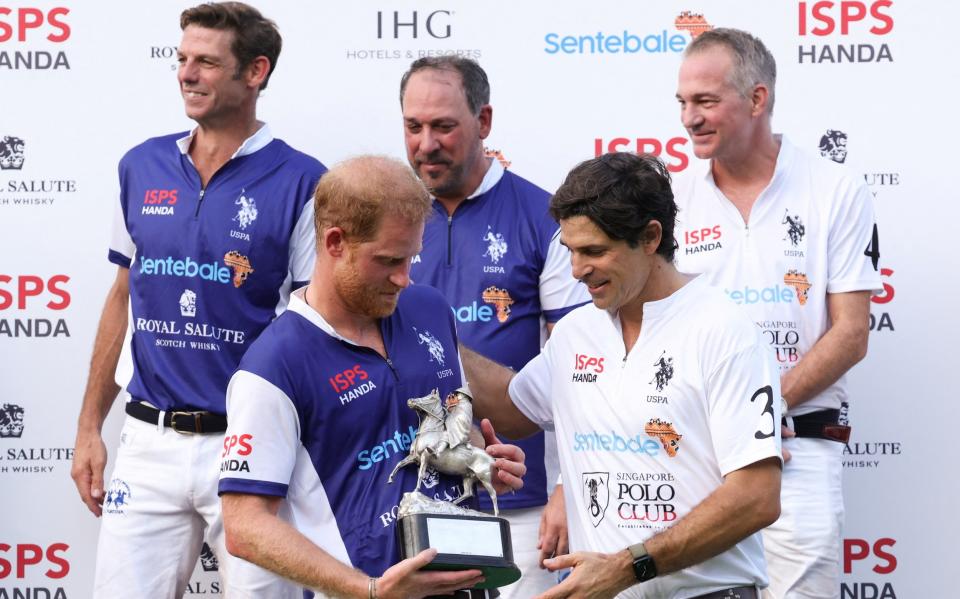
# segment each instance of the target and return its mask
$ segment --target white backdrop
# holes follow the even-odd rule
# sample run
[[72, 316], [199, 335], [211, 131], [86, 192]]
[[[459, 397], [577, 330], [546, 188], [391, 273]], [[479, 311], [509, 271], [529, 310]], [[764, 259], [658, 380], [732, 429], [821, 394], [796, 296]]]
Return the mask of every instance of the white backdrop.
[[[848, 599], [949, 596], [952, 542], [960, 531], [953, 509], [960, 499], [949, 435], [960, 410], [947, 378], [947, 360], [960, 329], [947, 304], [956, 292], [953, 236], [960, 214], [947, 160], [960, 133], [953, 107], [960, 87], [953, 36], [960, 7], [944, 0], [672, 2], [506, 2], [359, 0], [351, 3], [274, 1], [259, 8], [278, 23], [285, 40], [277, 71], [260, 102], [260, 118], [270, 123], [276, 135], [329, 165], [358, 152], [404, 156], [397, 83], [411, 60], [426, 52], [461, 52], [478, 59], [491, 78], [494, 123], [488, 146], [502, 152], [514, 171], [551, 190], [573, 165], [602, 149], [660, 149], [667, 163], [678, 170], [693, 161], [673, 96], [680, 53], [691, 35], [674, 24], [684, 10], [702, 15], [710, 25], [740, 27], [761, 36], [779, 61], [775, 128], [812, 153], [828, 129], [848, 136], [846, 166], [869, 183], [875, 197], [887, 294], [875, 299], [869, 355], [850, 375], [854, 432], [845, 457], [847, 518], [844, 581], [837, 595]], [[115, 269], [106, 259], [109, 223], [116, 192], [116, 163], [126, 149], [150, 136], [188, 129], [174, 75], [179, 12], [192, 2], [65, 1], [0, 3], [0, 137], [21, 139], [23, 163], [2, 156], [11, 139], [0, 145], [0, 407], [8, 416], [22, 409], [22, 432], [0, 420], [0, 598], [90, 597], [98, 523], [80, 502], [68, 473], [75, 426], [99, 313]], [[215, 575], [198, 568], [188, 594], [219, 594]], [[113, 410], [103, 433], [112, 451], [117, 439], [121, 414]]]

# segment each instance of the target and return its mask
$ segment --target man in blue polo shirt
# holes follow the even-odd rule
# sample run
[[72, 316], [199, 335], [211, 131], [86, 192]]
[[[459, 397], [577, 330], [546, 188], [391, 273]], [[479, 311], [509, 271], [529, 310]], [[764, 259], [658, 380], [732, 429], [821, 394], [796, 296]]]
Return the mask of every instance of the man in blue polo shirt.
[[[417, 598], [471, 587], [481, 580], [479, 569], [462, 572], [419, 572], [437, 553], [433, 548], [401, 562], [395, 538], [396, 513], [403, 493], [414, 490], [419, 475], [415, 467], [400, 469], [391, 484], [387, 482], [395, 466], [407, 455], [418, 427], [417, 414], [407, 406], [407, 399], [427, 395], [436, 388], [444, 398], [463, 385], [453, 314], [438, 290], [410, 283], [410, 262], [417, 253], [431, 202], [425, 189], [405, 165], [389, 158], [362, 156], [333, 167], [315, 190], [317, 257], [311, 285], [292, 294], [289, 309], [267, 328], [246, 354], [229, 385], [227, 401], [229, 425], [222, 454], [220, 485], [228, 549], [233, 553], [330, 597]], [[495, 459], [495, 482], [500, 492], [521, 486], [522, 452], [515, 446], [495, 444], [486, 449]], [[462, 478], [446, 476], [429, 469], [420, 491], [434, 499], [450, 501], [463, 495]], [[459, 591], [457, 597], [487, 597], [485, 591]], [[484, 435], [495, 443], [491, 428]]]
[[[473, 60], [452, 56], [417, 59], [402, 78], [400, 93], [408, 161], [434, 197], [434, 215], [426, 224], [422, 252], [414, 258], [411, 273], [412, 280], [438, 288], [452, 305], [461, 341], [466, 346], [517, 371], [540, 352], [542, 338], [563, 315], [590, 299], [584, 287], [571, 276], [569, 254], [558, 242], [558, 225], [548, 214], [549, 193], [503, 168], [501, 163], [486, 156], [483, 144], [493, 125], [489, 83], [485, 71]], [[523, 491], [501, 499], [502, 514], [510, 520], [515, 556], [524, 578], [501, 591], [505, 597], [531, 598], [556, 583], [552, 575], [539, 569], [538, 532], [542, 510], [557, 475], [555, 440], [542, 433], [520, 443], [526, 454], [528, 470]], [[554, 547], [542, 547], [547, 558], [553, 553]]]
[[[311, 193], [324, 169], [323, 165], [273, 137], [268, 127], [256, 119], [256, 102], [276, 64], [282, 41], [275, 25], [250, 6], [233, 2], [196, 6], [181, 13], [183, 37], [178, 50], [178, 78], [187, 116], [198, 123], [193, 131], [150, 139], [129, 151], [119, 163], [120, 195], [108, 259], [119, 267], [101, 317], [79, 423], [72, 474], [84, 503], [101, 520], [94, 597], [179, 597], [184, 592], [206, 535], [219, 558], [225, 593], [231, 597], [288, 597], [296, 587], [225, 552], [217, 491], [216, 463], [226, 425], [225, 394], [228, 379], [250, 344], [285, 306], [291, 291], [309, 279], [314, 252]], [[102, 479], [107, 455], [100, 431], [105, 417], [121, 387], [130, 397], [115, 468], [107, 485]]]

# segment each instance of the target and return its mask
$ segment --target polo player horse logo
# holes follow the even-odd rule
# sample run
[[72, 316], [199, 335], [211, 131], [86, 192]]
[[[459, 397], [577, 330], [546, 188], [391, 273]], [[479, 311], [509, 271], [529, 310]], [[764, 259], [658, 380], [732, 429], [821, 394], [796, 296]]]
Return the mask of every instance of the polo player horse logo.
[[240, 229], [243, 230], [257, 219], [258, 212], [254, 198], [245, 196], [245, 188], [241, 193], [240, 197], [234, 203], [240, 206], [238, 213], [232, 220], [238, 221]]
[[508, 246], [502, 234], [493, 232], [489, 225], [483, 240], [488, 243], [487, 249], [483, 256], [489, 257], [494, 264], [498, 264], [500, 260], [507, 252]]
[[796, 247], [803, 238], [805, 234], [805, 227], [800, 217], [796, 215], [792, 216], [785, 209], [785, 215], [781, 224], [785, 224], [788, 225], [787, 236], [783, 238], [785, 239], [789, 238], [792, 245]]
[[673, 358], [669, 357], [664, 358], [665, 350], [654, 364], [658, 369], [650, 383], [656, 383], [656, 387], [658, 392], [662, 391], [672, 378], [674, 373]]

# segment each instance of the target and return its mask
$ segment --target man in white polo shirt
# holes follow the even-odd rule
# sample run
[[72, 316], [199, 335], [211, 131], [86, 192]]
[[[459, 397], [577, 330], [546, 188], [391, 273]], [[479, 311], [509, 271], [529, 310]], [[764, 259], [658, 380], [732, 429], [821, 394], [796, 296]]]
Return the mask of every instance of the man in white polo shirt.
[[754, 598], [767, 581], [759, 531], [779, 515], [779, 390], [776, 374], [758, 330], [741, 311], [701, 277], [684, 276], [673, 267], [675, 207], [666, 168], [654, 157], [609, 153], [575, 167], [551, 201], [551, 214], [560, 222], [561, 242], [571, 250], [573, 275], [585, 283], [594, 303], [576, 309], [558, 323], [541, 354], [516, 374], [470, 351], [462, 353], [478, 416], [489, 417], [508, 437], [525, 436], [540, 428], [556, 431], [572, 553], [543, 562], [551, 570], [573, 567], [572, 575], [540, 598], [579, 596], [638, 598]]
[[881, 289], [877, 235], [870, 194], [865, 186], [828, 160], [808, 156], [770, 129], [776, 71], [774, 58], [759, 40], [742, 30], [718, 29], [701, 34], [688, 48], [680, 70], [677, 100], [697, 158], [705, 159], [676, 179], [674, 187], [679, 209], [677, 266], [682, 272], [699, 273], [724, 290], [731, 301], [744, 307], [761, 330], [779, 365], [785, 411], [784, 452], [790, 457], [783, 470], [782, 515], [778, 522], [764, 531], [764, 543], [772, 584], [765, 594], [769, 598], [833, 598], [839, 594], [841, 525], [843, 517], [841, 457], [848, 434], [844, 373], [866, 355], [870, 291]]

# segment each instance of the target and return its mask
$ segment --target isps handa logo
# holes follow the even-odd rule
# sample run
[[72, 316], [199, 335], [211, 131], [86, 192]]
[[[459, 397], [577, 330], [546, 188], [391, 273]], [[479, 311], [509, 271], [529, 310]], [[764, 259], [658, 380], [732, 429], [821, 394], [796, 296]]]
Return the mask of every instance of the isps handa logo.
[[798, 35], [805, 41], [816, 41], [816, 43], [801, 43], [798, 47], [798, 60], [799, 64], [893, 62], [893, 56], [889, 45], [886, 41], [894, 28], [894, 19], [891, 13], [894, 0], [877, 0], [870, 2], [851, 0], [838, 1], [828, 0], [798, 2]]
[[71, 336], [67, 321], [61, 314], [71, 305], [72, 298], [68, 288], [70, 277], [65, 274], [42, 276], [31, 274], [20, 274], [16, 275], [0, 274], [0, 338], [18, 338], [51, 339]]
[[[71, 565], [68, 558], [69, 544], [59, 542], [38, 544], [34, 543], [8, 543], [0, 542], [0, 599], [67, 599], [68, 595], [63, 587], [51, 586], [53, 582], [64, 578], [70, 573]], [[29, 579], [28, 586], [21, 586], [25, 579]]]
[[62, 6], [52, 8], [24, 7], [12, 8], [0, 6], [0, 45], [0, 70], [67, 70], [71, 69], [68, 57], [61, 45], [68, 41], [72, 32], [69, 20], [70, 9]]
[[639, 154], [650, 154], [660, 157], [664, 162], [669, 172], [674, 173], [682, 171], [688, 167], [690, 160], [684, 147], [690, 141], [684, 137], [673, 137], [668, 139], [649, 137], [614, 137], [610, 138], [596, 137], [594, 141], [594, 156], [598, 157], [605, 153], [616, 152], [635, 152]]
[[847, 538], [843, 539], [843, 579], [840, 590], [840, 599], [896, 599], [898, 596], [892, 583], [886, 578], [897, 570], [898, 562], [894, 549], [897, 541], [889, 536], [876, 539]]

